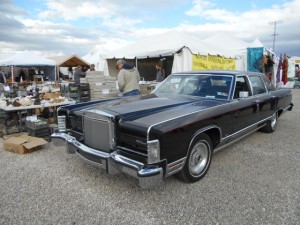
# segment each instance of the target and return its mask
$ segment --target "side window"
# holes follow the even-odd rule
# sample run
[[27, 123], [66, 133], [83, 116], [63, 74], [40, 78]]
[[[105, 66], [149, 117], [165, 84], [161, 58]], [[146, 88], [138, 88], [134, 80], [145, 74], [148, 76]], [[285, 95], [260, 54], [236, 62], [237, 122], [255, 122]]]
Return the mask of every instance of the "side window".
[[266, 89], [263, 81], [260, 76], [249, 76], [249, 79], [251, 83], [253, 90], [253, 95], [257, 95], [259, 94], [266, 93]]
[[233, 98], [235, 99], [239, 98], [239, 92], [244, 91], [248, 92], [250, 97], [251, 94], [249, 90], [249, 87], [245, 77], [243, 76], [241, 76], [236, 78], [236, 82], [234, 94]]
[[265, 83], [268, 90], [269, 91], [274, 91], [276, 88], [275, 87], [265, 74], [262, 74], [262, 77]]

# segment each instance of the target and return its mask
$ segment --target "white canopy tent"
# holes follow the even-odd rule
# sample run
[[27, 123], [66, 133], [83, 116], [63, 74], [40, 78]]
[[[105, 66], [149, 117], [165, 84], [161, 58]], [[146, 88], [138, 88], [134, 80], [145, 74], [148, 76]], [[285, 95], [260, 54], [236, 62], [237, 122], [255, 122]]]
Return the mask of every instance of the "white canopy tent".
[[[105, 75], [116, 76], [118, 71], [115, 68], [115, 63], [117, 59], [123, 58], [131, 63], [134, 63], [138, 68], [142, 76], [150, 77], [154, 78], [153, 74], [155, 74], [155, 63], [161, 59], [165, 59], [165, 64], [167, 64], [170, 69], [167, 73], [191, 70], [191, 53], [200, 54], [214, 54], [214, 48], [211, 44], [203, 43], [197, 37], [180, 32], [175, 31], [171, 31], [161, 34], [152, 36], [117, 50], [111, 51], [105, 55], [106, 62], [103, 69]], [[149, 74], [142, 74], [147, 73]]]
[[[89, 57], [94, 59], [99, 58], [99, 65], [103, 65], [104, 75], [117, 76], [118, 72], [115, 67], [115, 63], [118, 59], [123, 58], [128, 62], [137, 66], [142, 76], [147, 77], [149, 80], [154, 79], [155, 69], [155, 63], [159, 60], [165, 60], [163, 65], [167, 67], [167, 74], [176, 72], [191, 71], [193, 65], [192, 54], [205, 55], [217, 55], [228, 58], [235, 58], [236, 66], [236, 70], [247, 70], [247, 48], [252, 47], [261, 47], [264, 45], [257, 39], [251, 43], [246, 42], [226, 34], [219, 34], [205, 39], [201, 39], [195, 36], [182, 32], [174, 31], [170, 31], [165, 33], [151, 36], [148, 38], [141, 40], [122, 48], [105, 53], [94, 51], [88, 55]], [[89, 62], [88, 58], [85, 59]]]
[[175, 53], [185, 46], [189, 48], [192, 52], [201, 54], [205, 54], [209, 53], [212, 54], [214, 47], [209, 44], [204, 43], [196, 37], [185, 33], [175, 31], [171, 31], [162, 34], [150, 36], [150, 37], [139, 41], [117, 50], [115, 50], [107, 54], [107, 58], [139, 58], [137, 59], [145, 58], [165, 56], [171, 55]]
[[[55, 80], [56, 76], [56, 71], [55, 66], [56, 68], [56, 63], [55, 61], [35, 54], [29, 51], [26, 50], [0, 61], [0, 66], [9, 66], [13, 68], [14, 67], [38, 67], [43, 69], [45, 76], [48, 76], [50, 80]], [[12, 74], [13, 76], [13, 71]]]

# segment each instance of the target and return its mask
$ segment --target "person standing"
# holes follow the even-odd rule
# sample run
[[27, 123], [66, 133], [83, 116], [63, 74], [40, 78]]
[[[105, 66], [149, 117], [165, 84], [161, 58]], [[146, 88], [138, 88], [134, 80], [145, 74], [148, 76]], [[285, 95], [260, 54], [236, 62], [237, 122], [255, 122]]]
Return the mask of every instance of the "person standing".
[[117, 61], [116, 66], [116, 67], [119, 71], [117, 78], [118, 82], [119, 89], [122, 93], [123, 91], [123, 96], [128, 96], [139, 95], [139, 86], [140, 76], [138, 71], [135, 67], [131, 65], [126, 63], [127, 62], [121, 59]]
[[68, 67], [68, 79], [73, 79], [73, 68], [72, 67]]
[[297, 63], [295, 66], [295, 76], [297, 79], [300, 75], [300, 71], [299, 66]]
[[5, 82], [6, 84], [6, 79], [5, 74], [2, 68], [0, 68], [0, 83], [4, 84]]
[[165, 72], [163, 68], [162, 67], [162, 63], [160, 60], [156, 65], [156, 67], [155, 65], [157, 71], [156, 78], [156, 82], [162, 82], [165, 78]]
[[80, 79], [81, 77], [85, 77], [86, 73], [82, 71], [82, 67], [79, 65], [78, 65], [75, 70], [74, 75], [74, 80], [75, 84], [79, 84], [78, 85], [80, 84]]
[[25, 73], [23, 69], [22, 67], [19, 71], [18, 77], [17, 75], [15, 79], [17, 81], [15, 82], [20, 82], [25, 81]]
[[87, 72], [91, 71], [95, 71], [95, 65], [93, 64], [91, 64], [89, 70], [88, 68]]

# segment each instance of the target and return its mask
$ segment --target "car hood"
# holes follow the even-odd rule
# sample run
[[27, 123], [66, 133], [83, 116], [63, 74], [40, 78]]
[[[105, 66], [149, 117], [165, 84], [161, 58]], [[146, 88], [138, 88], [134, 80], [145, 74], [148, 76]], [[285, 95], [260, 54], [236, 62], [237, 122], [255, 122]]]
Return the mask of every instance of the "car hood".
[[110, 101], [100, 102], [82, 110], [82, 112], [90, 111], [89, 112], [102, 114], [102, 112], [121, 117], [123, 122], [128, 121], [134, 121], [141, 124], [150, 125], [155, 123], [187, 114], [192, 113], [196, 111], [202, 110], [226, 103], [225, 101], [195, 97], [185, 96], [159, 96], [152, 94], [144, 96], [138, 96], [123, 98], [114, 99]]

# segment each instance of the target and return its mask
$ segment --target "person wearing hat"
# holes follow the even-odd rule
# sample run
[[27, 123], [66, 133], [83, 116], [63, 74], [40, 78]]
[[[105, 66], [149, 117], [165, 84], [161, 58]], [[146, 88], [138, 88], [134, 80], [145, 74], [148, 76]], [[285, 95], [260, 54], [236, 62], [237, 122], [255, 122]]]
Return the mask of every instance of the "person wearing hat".
[[117, 60], [116, 67], [119, 71], [117, 78], [118, 82], [119, 89], [122, 93], [123, 91], [123, 96], [128, 96], [139, 95], [139, 86], [140, 76], [138, 71], [135, 67], [131, 65], [126, 63], [123, 59]]
[[76, 68], [73, 77], [74, 75], [74, 79], [75, 83], [79, 85], [80, 83], [80, 77], [85, 77], [86, 73], [82, 71], [82, 68], [79, 64]]

